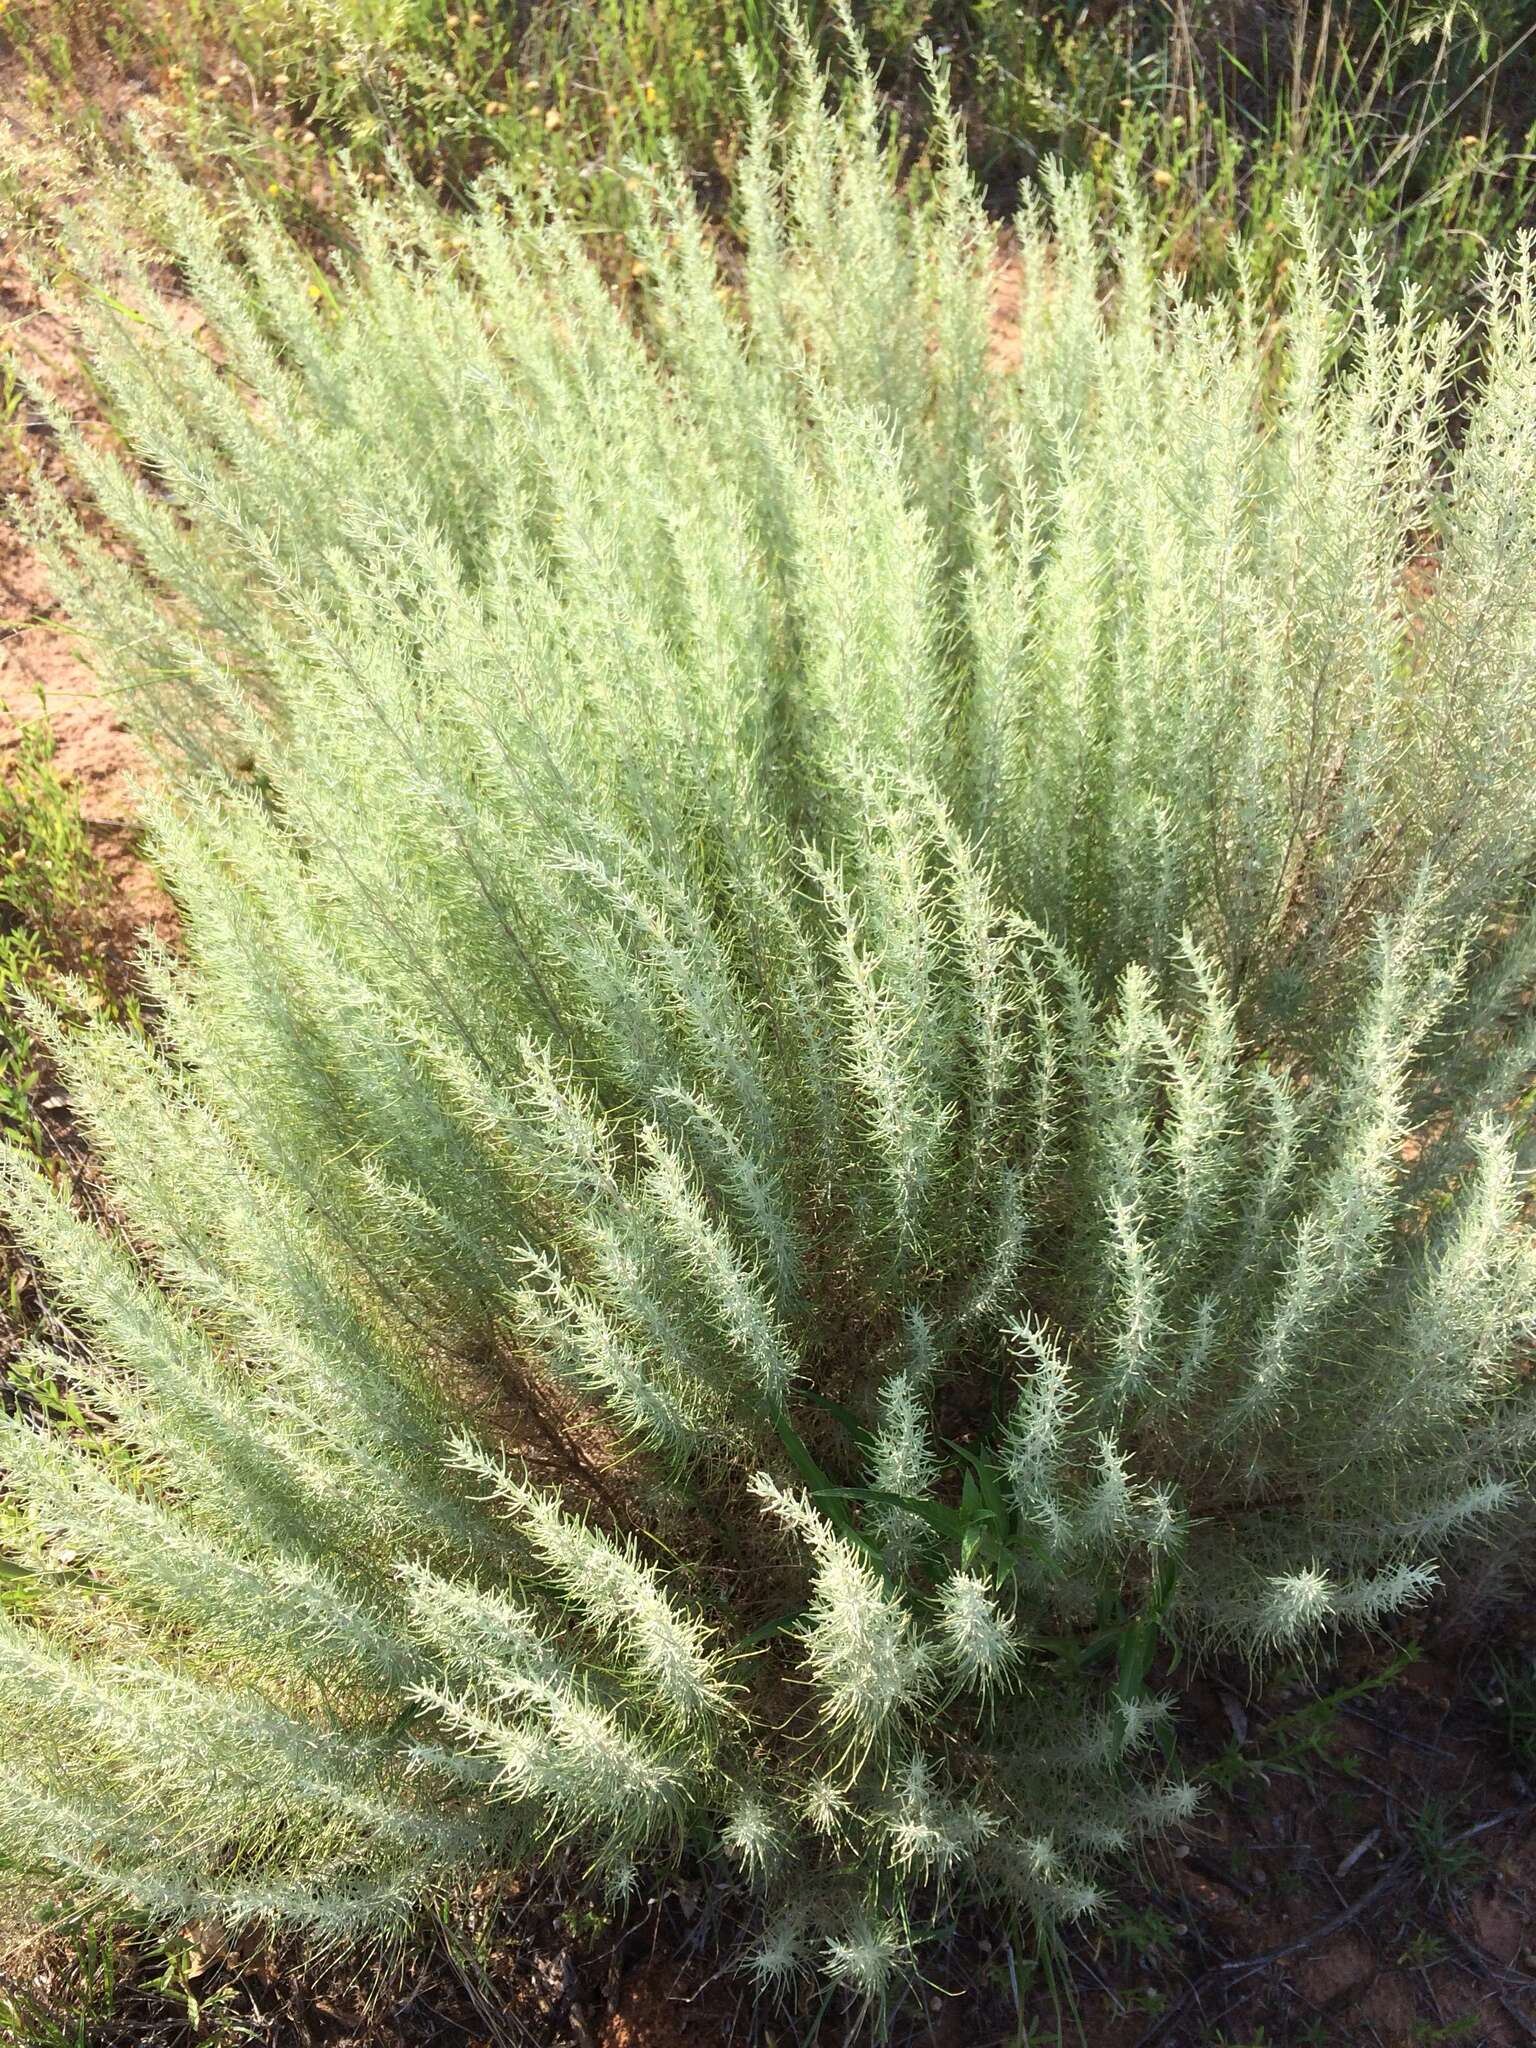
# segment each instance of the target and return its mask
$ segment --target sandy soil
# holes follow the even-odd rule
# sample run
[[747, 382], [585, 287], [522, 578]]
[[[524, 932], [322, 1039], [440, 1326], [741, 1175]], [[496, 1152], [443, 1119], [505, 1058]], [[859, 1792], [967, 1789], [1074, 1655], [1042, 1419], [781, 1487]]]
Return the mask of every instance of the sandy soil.
[[[174, 933], [175, 915], [140, 853], [135, 786], [146, 770], [143, 758], [60, 614], [43, 565], [20, 531], [17, 515], [33, 474], [40, 472], [68, 490], [69, 480], [41, 424], [28, 418], [24, 400], [11, 423], [11, 436], [0, 455], [0, 739], [0, 761], [16, 742], [15, 723], [47, 713], [56, 738], [56, 767], [76, 791], [91, 842], [113, 883], [110, 940], [127, 954], [139, 927], [149, 926], [168, 938]], [[77, 417], [93, 421], [89, 387], [76, 367], [68, 333], [41, 303], [14, 236], [0, 247], [0, 346], [27, 374], [42, 377]], [[0, 156], [54, 190], [67, 189], [68, 163], [31, 102], [19, 62], [13, 57], [0, 62]], [[149, 88], [117, 77], [110, 83], [110, 102], [117, 112], [153, 106]]]

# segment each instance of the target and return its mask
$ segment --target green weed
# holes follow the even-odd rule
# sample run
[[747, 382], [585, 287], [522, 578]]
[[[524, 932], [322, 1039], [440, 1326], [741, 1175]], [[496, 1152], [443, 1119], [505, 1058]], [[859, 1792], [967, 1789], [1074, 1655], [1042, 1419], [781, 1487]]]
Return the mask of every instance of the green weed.
[[1491, 1677], [1480, 1689], [1483, 1703], [1498, 1716], [1504, 1741], [1512, 1759], [1522, 1771], [1529, 1772], [1536, 1764], [1536, 1665], [1528, 1656], [1523, 1659], [1498, 1657], [1494, 1659]]
[[1350, 1703], [1388, 1686], [1419, 1657], [1417, 1647], [1409, 1644], [1380, 1670], [1351, 1685], [1340, 1686], [1267, 1724], [1258, 1740], [1248, 1745], [1231, 1744], [1203, 1773], [1213, 1787], [1228, 1792], [1249, 1777], [1263, 1778], [1274, 1773], [1307, 1777], [1321, 1764], [1348, 1773], [1349, 1761], [1333, 1753], [1341, 1714]]
[[1430, 1797], [1407, 1822], [1406, 1835], [1426, 1883], [1436, 1895], [1458, 1895], [1472, 1886], [1485, 1866], [1485, 1859], [1472, 1843], [1463, 1839], [1454, 1827], [1455, 1813], [1442, 1798]]

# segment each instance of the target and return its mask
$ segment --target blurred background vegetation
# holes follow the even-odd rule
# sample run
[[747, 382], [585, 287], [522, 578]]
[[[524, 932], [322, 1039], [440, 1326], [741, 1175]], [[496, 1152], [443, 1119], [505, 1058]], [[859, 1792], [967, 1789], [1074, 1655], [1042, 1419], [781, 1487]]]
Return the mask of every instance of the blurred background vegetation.
[[[1085, 5], [1024, 4], [1024, 0], [856, 0], [853, 11], [918, 167], [925, 147], [926, 89], [918, 42], [926, 36], [948, 60], [977, 173], [1000, 214], [1047, 157], [1110, 187], [1120, 163], [1140, 171], [1163, 254], [1199, 287], [1228, 282], [1234, 236], [1251, 244], [1262, 284], [1284, 262], [1286, 193], [1301, 190], [1341, 249], [1366, 230], [1382, 263], [1389, 297], [1414, 276], [1435, 309], [1452, 303], [1474, 276], [1482, 249], [1526, 218], [1536, 126], [1536, 17], [1527, 0], [1097, 0]], [[770, 82], [782, 70], [783, 30], [772, 0], [238, 0], [8, 0], [0, 35], [27, 70], [34, 105], [46, 119], [83, 83], [83, 124], [111, 121], [101, 70], [156, 77], [189, 149], [260, 174], [302, 216], [341, 155], [365, 178], [383, 179], [392, 159], [451, 196], [489, 164], [509, 162], [555, 184], [563, 203], [599, 228], [621, 215], [628, 165], [653, 159], [671, 134], [698, 181], [723, 193], [740, 135], [738, 51]], [[821, 41], [836, 33], [828, 0], [810, 0], [801, 11]]]

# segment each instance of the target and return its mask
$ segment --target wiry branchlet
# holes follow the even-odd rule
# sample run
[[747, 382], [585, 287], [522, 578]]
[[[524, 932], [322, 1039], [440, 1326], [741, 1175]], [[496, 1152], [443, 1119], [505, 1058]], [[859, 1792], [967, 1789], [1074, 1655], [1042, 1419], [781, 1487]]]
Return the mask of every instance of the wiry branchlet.
[[927, 1499], [942, 1467], [930, 1438], [930, 1428], [922, 1396], [923, 1381], [914, 1368], [893, 1375], [882, 1384], [878, 1397], [879, 1426], [872, 1437], [868, 1461], [870, 1486], [879, 1497], [872, 1504], [871, 1519], [889, 1558], [899, 1566], [925, 1535], [927, 1527], [921, 1515], [902, 1502]]
[[460, 1438], [454, 1445], [455, 1464], [488, 1483], [497, 1502], [515, 1518], [564, 1595], [598, 1634], [616, 1646], [633, 1666], [647, 1702], [692, 1731], [718, 1725], [731, 1707], [732, 1693], [721, 1658], [704, 1628], [667, 1590], [657, 1569], [640, 1558], [633, 1535], [617, 1542], [565, 1510], [559, 1497], [516, 1479], [503, 1462], [490, 1458], [471, 1438]]
[[753, 1491], [768, 1510], [795, 1529], [814, 1555], [811, 1602], [800, 1632], [808, 1672], [832, 1728], [846, 1732], [850, 1755], [860, 1764], [870, 1745], [887, 1734], [894, 1718], [916, 1710], [928, 1692], [933, 1664], [933, 1647], [920, 1636], [914, 1616], [865, 1559], [800, 1495], [786, 1493], [765, 1473], [753, 1481]]
[[1023, 1651], [1014, 1621], [1001, 1610], [987, 1582], [971, 1573], [957, 1572], [945, 1580], [937, 1595], [937, 1629], [950, 1671], [961, 1687], [973, 1688], [984, 1694], [1006, 1682]]
[[845, 1931], [830, 1937], [824, 1944], [825, 1968], [831, 1979], [868, 2004], [878, 2005], [890, 1992], [907, 1958], [907, 1945], [898, 1928], [869, 1914], [854, 1919]]

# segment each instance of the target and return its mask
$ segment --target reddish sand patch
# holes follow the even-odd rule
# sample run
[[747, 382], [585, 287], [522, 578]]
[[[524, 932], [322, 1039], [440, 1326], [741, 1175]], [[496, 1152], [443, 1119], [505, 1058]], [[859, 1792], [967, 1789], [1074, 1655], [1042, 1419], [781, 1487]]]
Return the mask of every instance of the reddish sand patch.
[[677, 1964], [657, 1959], [630, 1972], [596, 2038], [598, 2048], [698, 2048], [747, 2036], [737, 2033], [743, 2016], [744, 1997], [741, 1983], [709, 1983], [701, 1989], [682, 1979]]
[[[69, 491], [72, 483], [43, 425], [29, 416], [23, 399], [0, 457], [0, 483], [5, 515], [0, 524], [0, 767], [16, 742], [16, 723], [46, 713], [55, 735], [57, 768], [76, 793], [90, 841], [114, 886], [106, 943], [121, 957], [131, 953], [137, 932], [147, 926], [167, 938], [175, 931], [175, 914], [141, 854], [135, 788], [147, 767], [117, 709], [109, 702], [54, 599], [46, 569], [21, 532], [19, 514], [36, 475]], [[6, 352], [28, 375], [39, 377], [79, 420], [97, 424], [89, 387], [76, 364], [71, 338], [60, 320], [45, 307], [14, 241], [0, 250], [0, 324]], [[0, 145], [10, 162], [37, 163], [38, 178], [57, 190], [61, 160], [40, 137], [17, 59], [0, 64]], [[116, 95], [133, 97], [132, 82], [117, 80]]]

